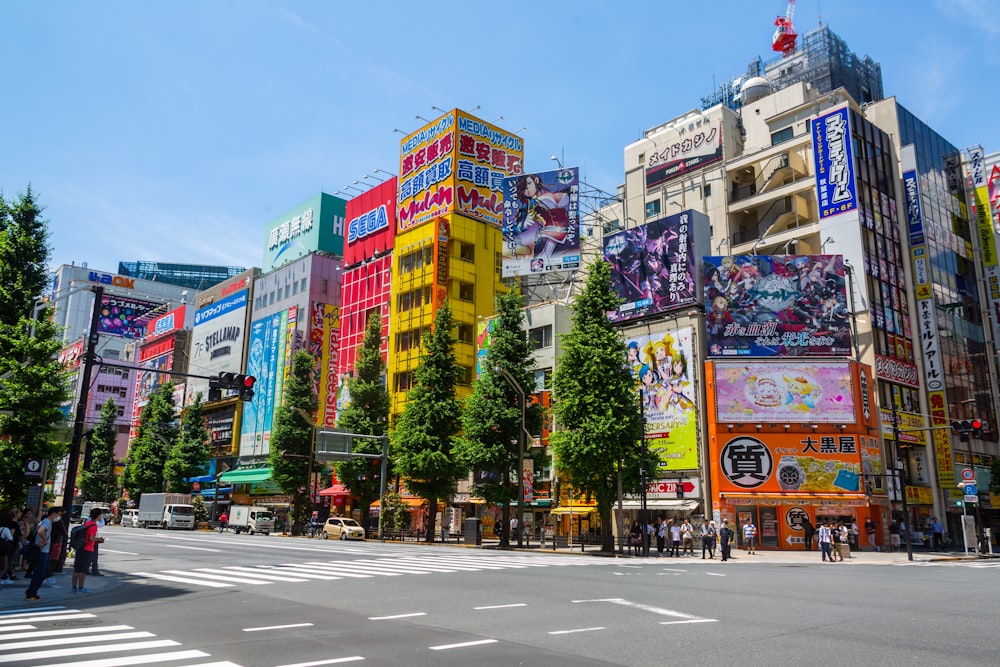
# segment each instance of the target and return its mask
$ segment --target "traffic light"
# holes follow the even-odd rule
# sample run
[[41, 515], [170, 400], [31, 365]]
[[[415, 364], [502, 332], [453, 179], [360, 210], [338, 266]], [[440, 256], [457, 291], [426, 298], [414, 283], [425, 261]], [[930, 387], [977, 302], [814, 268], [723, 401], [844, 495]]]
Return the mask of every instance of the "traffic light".
[[951, 426], [954, 431], [958, 433], [960, 442], [969, 442], [969, 433], [972, 429], [972, 424], [971, 420], [959, 420], [951, 422]]
[[253, 389], [257, 379], [251, 375], [247, 375], [229, 372], [220, 372], [217, 378], [211, 378], [209, 384], [210, 388], [209, 395], [209, 400], [221, 400], [222, 389], [236, 391], [240, 401], [252, 401], [254, 394]]
[[983, 438], [983, 421], [977, 418], [971, 419], [971, 433], [974, 438]]
[[238, 390], [238, 397], [240, 401], [248, 402], [252, 400], [254, 396], [254, 387], [256, 380], [255, 376], [247, 375], [240, 375], [239, 377], [241, 384]]

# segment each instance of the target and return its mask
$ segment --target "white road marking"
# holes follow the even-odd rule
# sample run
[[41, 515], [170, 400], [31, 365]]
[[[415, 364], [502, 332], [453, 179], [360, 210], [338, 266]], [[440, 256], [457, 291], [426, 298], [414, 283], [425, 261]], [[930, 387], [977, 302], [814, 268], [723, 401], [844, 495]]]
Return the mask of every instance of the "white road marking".
[[99, 550], [103, 553], [113, 553], [117, 554], [126, 555], [136, 556], [140, 555], [139, 553], [129, 552], [110, 549], [105, 547]]
[[499, 641], [495, 639], [486, 639], [484, 640], [480, 640], [460, 643], [427, 647], [431, 650], [446, 650], [450, 649], [481, 645], [496, 643]]
[[619, 598], [614, 599], [582, 600], [572, 602], [608, 602], [625, 606], [660, 615], [664, 615], [681, 619], [692, 622], [712, 622], [718, 619], [707, 619], [694, 615], [635, 602]]
[[638, 569], [642, 569], [642, 566], [623, 565], [619, 565], [619, 567], [624, 568]]
[[285, 582], [303, 582], [308, 580], [297, 578], [264, 573], [257, 568], [253, 567], [237, 566], [228, 566], [223, 569], [232, 572], [244, 573], [248, 576], [251, 576], [260, 579]]
[[26, 616], [37, 615], [43, 612], [48, 612], [56, 610], [65, 610], [66, 608], [62, 606], [33, 607], [33, 606], [24, 608], [0, 611], [0, 617]]
[[670, 621], [660, 622], [661, 625], [688, 624], [699, 623], [705, 623], [718, 622], [718, 619], [696, 618], [697, 619], [692, 619], [677, 621]]
[[[34, 629], [37, 626], [29, 625], [14, 625], [12, 626], [0, 627], [0, 633], [6, 632], [10, 632], [14, 631]], [[0, 639], [5, 638], [10, 635], [0, 635]]]
[[306, 622], [306, 623], [291, 624], [271, 626], [266, 626], [251, 628], [243, 628], [242, 631], [247, 632], [252, 632], [283, 629], [303, 627], [311, 627], [315, 624]]
[[135, 665], [143, 665], [154, 663], [205, 657], [210, 657], [210, 655], [200, 650], [188, 650], [163, 653], [114, 658], [90, 660], [67, 663], [59, 663], [58, 667], [125, 667]]
[[718, 573], [706, 572], [705, 574], [708, 576], [718, 576], [723, 577], [727, 576], [726, 574], [722, 573]]
[[486, 610], [508, 608], [522, 607], [526, 607], [528, 603], [511, 603], [513, 604], [496, 605], [475, 607], [472, 609], [477, 610]]
[[216, 549], [200, 547], [196, 547], [180, 545], [173, 545], [169, 544], [164, 546], [171, 548], [185, 549], [190, 550], [195, 550], [213, 552], [219, 553], [222, 551], [220, 549]]
[[603, 599], [590, 599], [572, 600], [572, 603], [602, 602], [618, 602], [624, 600], [621, 598], [607, 598]]
[[85, 613], [69, 613], [65, 614], [50, 614], [42, 615], [26, 619], [0, 620], [0, 624], [7, 624], [22, 623], [27, 620], [33, 623], [45, 621], [73, 620], [85, 618], [93, 618], [95, 614]]
[[199, 663], [194, 665], [190, 665], [186, 667], [242, 667], [235, 663], [228, 661], [219, 661], [221, 662], [203, 663]]
[[113, 625], [111, 626], [105, 626], [78, 628], [72, 628], [56, 630], [37, 630], [30, 632], [23, 632], [4, 635], [0, 638], [5, 641], [12, 639], [23, 639], [45, 637], [67, 636], [81, 634], [91, 634], [101, 632], [116, 632], [130, 630], [134, 630], [134, 626], [124, 625]]
[[114, 640], [148, 638], [157, 636], [152, 633], [144, 631], [137, 631], [133, 632], [125, 632], [88, 636], [81, 636], [69, 637], [63, 636], [9, 643], [0, 644], [0, 649], [5, 650], [46, 647], [45, 646], [91, 643]]
[[280, 573], [284, 572], [293, 576], [307, 579], [324, 580], [336, 580], [341, 577], [323, 574], [317, 574], [311, 571], [307, 568], [302, 568], [292, 565], [282, 566], [262, 565], [261, 568], [266, 570]]
[[192, 579], [183, 577], [159, 574], [155, 573], [136, 572], [131, 575], [142, 577], [156, 579], [178, 583], [195, 584], [204, 586], [221, 588], [222, 587], [233, 587], [233, 584]]
[[685, 569], [680, 569], [664, 568], [660, 568], [664, 571], [675, 572], [679, 572], [683, 573], [688, 571]]
[[[268, 585], [275, 582], [235, 576], [226, 576], [225, 571], [208, 568], [201, 568], [192, 571], [176, 570], [167, 570], [162, 572], [169, 574], [175, 574], [184, 576], [203, 577], [210, 580], [226, 581], [238, 583], [247, 583], [253, 585]], [[203, 570], [207, 574], [200, 574]]]
[[426, 612], [417, 612], [413, 613], [409, 613], [377, 617], [369, 617], [368, 620], [389, 620], [403, 618], [424, 616], [427, 615]]
[[547, 634], [554, 635], [558, 635], [585, 632], [605, 630], [607, 628], [600, 626], [597, 627], [583, 628], [567, 630], [551, 631]]
[[365, 658], [361, 656], [352, 656], [350, 657], [338, 658], [318, 661], [301, 663], [279, 666], [280, 667], [310, 667], [322, 665], [342, 663], [361, 661], [365, 660]]
[[71, 648], [56, 649], [41, 651], [34, 651], [0, 655], [0, 663], [6, 663], [83, 655], [99, 653], [116, 652], [167, 647], [172, 646], [180, 646], [179, 642], [171, 640], [156, 640], [150, 641]]

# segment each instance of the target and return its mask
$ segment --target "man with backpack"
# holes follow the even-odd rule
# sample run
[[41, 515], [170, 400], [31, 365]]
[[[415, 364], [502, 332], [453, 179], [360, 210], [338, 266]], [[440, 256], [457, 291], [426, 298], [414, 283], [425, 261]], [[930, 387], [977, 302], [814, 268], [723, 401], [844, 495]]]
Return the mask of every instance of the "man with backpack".
[[90, 591], [84, 586], [87, 573], [92, 563], [96, 545], [104, 542], [104, 538], [97, 536], [98, 527], [97, 522], [104, 510], [98, 506], [91, 509], [89, 519], [81, 526], [75, 527], [71, 533], [70, 540], [75, 553], [74, 562], [74, 571], [72, 577], [72, 593], [85, 593]]

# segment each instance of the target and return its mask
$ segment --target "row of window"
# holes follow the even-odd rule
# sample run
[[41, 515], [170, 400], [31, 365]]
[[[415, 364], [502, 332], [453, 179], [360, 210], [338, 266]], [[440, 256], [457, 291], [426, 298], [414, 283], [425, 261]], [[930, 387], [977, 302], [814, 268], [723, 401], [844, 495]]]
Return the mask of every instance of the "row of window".
[[[433, 265], [433, 247], [428, 245], [422, 248], [400, 255], [398, 265], [400, 275], [418, 270]], [[471, 263], [475, 263], [475, 245], [464, 241], [453, 242], [450, 247], [458, 247], [456, 256], [460, 259]]]
[[122, 386], [106, 385], [98, 384], [95, 390], [99, 393], [105, 393], [118, 395], [119, 397], [124, 398], [127, 396], [127, 388]]
[[[303, 278], [284, 286], [283, 291], [280, 286], [274, 291], [254, 297], [254, 307], [258, 309], [272, 305], [277, 301], [289, 298], [307, 290], [307, 279]], [[323, 292], [326, 293], [326, 279], [324, 279]]]

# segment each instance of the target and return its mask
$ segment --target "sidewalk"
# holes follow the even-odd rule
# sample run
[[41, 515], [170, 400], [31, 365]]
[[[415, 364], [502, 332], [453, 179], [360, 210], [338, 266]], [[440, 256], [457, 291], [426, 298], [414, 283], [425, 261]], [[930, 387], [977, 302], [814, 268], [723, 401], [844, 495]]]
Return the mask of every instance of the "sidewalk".
[[[55, 576], [57, 588], [43, 584], [40, 588], [38, 594], [41, 600], [31, 601], [24, 599], [29, 582], [22, 577], [10, 584], [0, 585], [0, 609], [29, 609], [33, 607], [48, 607], [54, 604], [65, 605], [74, 605], [95, 595], [109, 591], [121, 585], [120, 579], [113, 574], [107, 573], [103, 576], [87, 576], [85, 583], [88, 593], [71, 593], [71, 585], [72, 567]], [[24, 572], [17, 572], [20, 577]]]

